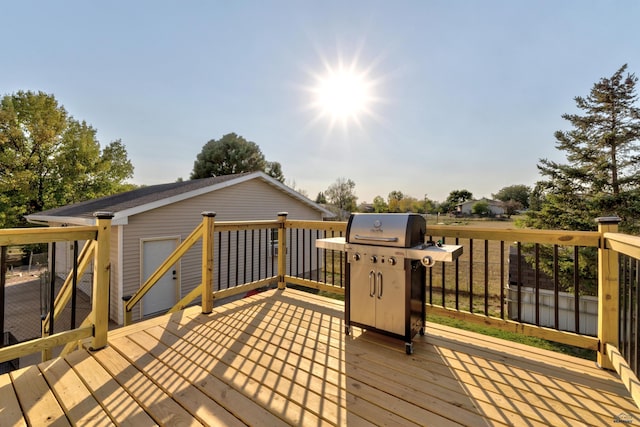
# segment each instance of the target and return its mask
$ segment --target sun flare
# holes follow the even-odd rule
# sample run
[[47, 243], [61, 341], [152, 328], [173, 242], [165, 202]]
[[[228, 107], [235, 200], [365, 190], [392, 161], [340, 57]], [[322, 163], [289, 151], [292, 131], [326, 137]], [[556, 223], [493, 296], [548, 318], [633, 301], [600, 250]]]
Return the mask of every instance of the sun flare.
[[374, 101], [373, 90], [373, 83], [365, 73], [357, 71], [354, 67], [349, 68], [341, 67], [335, 68], [327, 67], [326, 75], [316, 77], [316, 83], [312, 91], [314, 97], [313, 106], [318, 112], [320, 116], [330, 118], [332, 127], [337, 122], [341, 122], [345, 127], [351, 120], [360, 126], [362, 115], [371, 115], [371, 108]]

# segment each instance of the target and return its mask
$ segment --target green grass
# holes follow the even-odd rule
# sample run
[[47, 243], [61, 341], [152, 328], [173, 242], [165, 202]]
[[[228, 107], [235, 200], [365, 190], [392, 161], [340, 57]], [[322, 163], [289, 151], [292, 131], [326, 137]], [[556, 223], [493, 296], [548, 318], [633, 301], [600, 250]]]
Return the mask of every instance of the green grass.
[[524, 335], [505, 331], [495, 328], [465, 322], [461, 320], [427, 314], [427, 321], [474, 332], [514, 342], [561, 353], [593, 361], [597, 360], [595, 351], [567, 345]]

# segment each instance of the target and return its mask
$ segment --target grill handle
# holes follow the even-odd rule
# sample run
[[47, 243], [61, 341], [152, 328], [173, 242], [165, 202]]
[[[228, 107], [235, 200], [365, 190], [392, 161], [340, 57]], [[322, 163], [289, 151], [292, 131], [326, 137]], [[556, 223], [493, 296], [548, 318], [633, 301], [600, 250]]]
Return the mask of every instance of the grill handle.
[[399, 238], [395, 237], [389, 237], [369, 236], [362, 236], [357, 234], [353, 237], [357, 240], [366, 240], [384, 242], [397, 242]]
[[370, 293], [370, 297], [374, 297], [376, 292], [375, 276], [375, 272], [373, 270], [369, 272], [369, 283]]
[[378, 283], [378, 299], [381, 299], [383, 294], [383, 276], [381, 272], [379, 272], [377, 273]]

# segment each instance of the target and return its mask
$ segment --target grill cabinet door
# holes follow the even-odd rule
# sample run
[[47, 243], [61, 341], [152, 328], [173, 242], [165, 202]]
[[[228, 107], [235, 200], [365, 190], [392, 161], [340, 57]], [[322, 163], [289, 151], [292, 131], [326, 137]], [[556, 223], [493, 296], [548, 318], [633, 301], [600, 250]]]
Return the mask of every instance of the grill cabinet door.
[[400, 335], [405, 335], [405, 324], [406, 289], [405, 282], [404, 271], [401, 265], [393, 267], [383, 267], [379, 266], [376, 275], [377, 280], [376, 301], [376, 317], [375, 328]]
[[375, 309], [376, 301], [374, 283], [376, 273], [372, 265], [367, 262], [362, 261], [358, 262], [352, 262], [350, 265], [351, 272], [350, 277], [350, 313], [351, 321], [375, 327]]
[[369, 261], [374, 252], [363, 251], [358, 262], [349, 257], [350, 267], [350, 321], [384, 331], [400, 335], [405, 335], [406, 317], [406, 300], [407, 296], [404, 263], [399, 261], [396, 265], [391, 265], [384, 257], [376, 256], [378, 261], [374, 263]]

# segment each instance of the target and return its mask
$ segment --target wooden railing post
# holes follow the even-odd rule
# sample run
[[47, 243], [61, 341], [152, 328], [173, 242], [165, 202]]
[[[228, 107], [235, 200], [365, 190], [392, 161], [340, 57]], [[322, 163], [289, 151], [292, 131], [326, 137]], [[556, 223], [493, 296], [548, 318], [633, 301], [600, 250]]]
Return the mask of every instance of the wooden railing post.
[[122, 297], [123, 305], [123, 310], [124, 314], [123, 316], [124, 326], [128, 326], [128, 325], [132, 324], [132, 312], [131, 310], [127, 310], [127, 305], [128, 301], [132, 298], [132, 295], [127, 295]]
[[96, 350], [107, 346], [107, 339], [109, 315], [110, 257], [111, 221], [114, 215], [110, 212], [97, 212], [93, 214], [96, 218], [96, 224], [98, 228], [96, 249], [94, 253], [92, 303], [94, 331], [94, 336], [91, 345], [91, 350]]
[[287, 212], [279, 212], [278, 215], [279, 226], [278, 231], [278, 289], [285, 289], [286, 287], [285, 277], [286, 271], [286, 247], [287, 249], [286, 240], [286, 221], [288, 214]]
[[202, 250], [202, 313], [205, 314], [211, 313], [213, 309], [213, 291], [212, 287], [213, 283], [214, 257], [214, 228], [216, 212], [208, 212], [202, 212], [203, 219]]
[[606, 344], [610, 344], [618, 348], [619, 328], [619, 257], [617, 252], [607, 248], [604, 233], [618, 231], [618, 225], [622, 219], [616, 217], [602, 217], [595, 219], [598, 223], [598, 230], [601, 235], [598, 253], [598, 336], [599, 340], [597, 358], [597, 364], [603, 369], [615, 369], [607, 354]]

